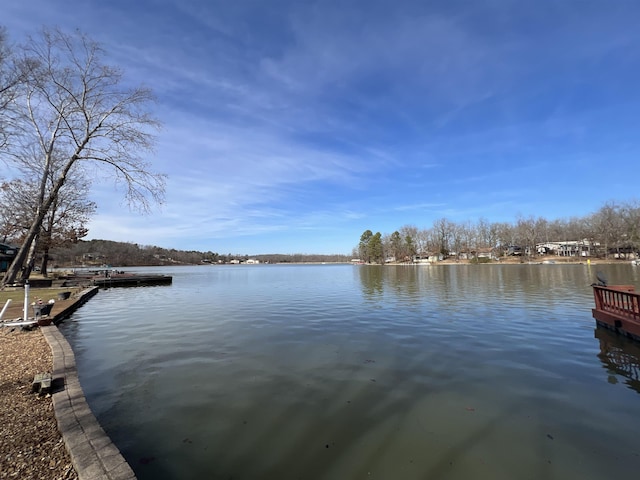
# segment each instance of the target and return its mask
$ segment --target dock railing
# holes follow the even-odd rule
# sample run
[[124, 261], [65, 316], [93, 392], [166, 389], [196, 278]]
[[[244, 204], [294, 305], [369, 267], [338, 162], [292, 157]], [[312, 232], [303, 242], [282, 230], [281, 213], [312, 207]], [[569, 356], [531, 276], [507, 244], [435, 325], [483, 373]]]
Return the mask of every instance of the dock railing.
[[635, 292], [634, 286], [630, 285], [615, 286], [609, 287], [594, 285], [593, 288], [596, 310], [606, 312], [635, 321], [640, 322], [640, 293]]

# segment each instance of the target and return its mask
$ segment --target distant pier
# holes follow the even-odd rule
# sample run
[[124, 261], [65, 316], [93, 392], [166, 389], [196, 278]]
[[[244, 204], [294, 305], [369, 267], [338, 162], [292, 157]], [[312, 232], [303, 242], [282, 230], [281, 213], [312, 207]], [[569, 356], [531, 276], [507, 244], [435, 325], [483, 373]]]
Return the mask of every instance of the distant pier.
[[72, 286], [93, 285], [101, 288], [124, 287], [146, 286], [153, 285], [168, 285], [172, 284], [172, 276], [160, 274], [139, 274], [132, 272], [113, 270], [97, 270], [79, 271], [61, 278], [63, 286]]

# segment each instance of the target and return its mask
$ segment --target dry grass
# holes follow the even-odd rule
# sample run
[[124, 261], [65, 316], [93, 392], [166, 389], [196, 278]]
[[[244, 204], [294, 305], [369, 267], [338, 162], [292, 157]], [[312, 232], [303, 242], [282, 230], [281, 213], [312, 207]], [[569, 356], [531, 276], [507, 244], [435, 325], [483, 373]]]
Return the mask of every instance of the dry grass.
[[[30, 305], [40, 299], [46, 304], [50, 299], [55, 300], [55, 305], [51, 312], [51, 316], [65, 308], [73, 301], [74, 295], [78, 293], [81, 289], [76, 287], [67, 288], [30, 288], [28, 316], [33, 316], [33, 311]], [[24, 317], [24, 288], [8, 287], [0, 291], [0, 311], [3, 307], [8, 299], [12, 301], [1, 320], [6, 321]], [[71, 292], [71, 298], [67, 300], [58, 300], [58, 293], [62, 292]]]

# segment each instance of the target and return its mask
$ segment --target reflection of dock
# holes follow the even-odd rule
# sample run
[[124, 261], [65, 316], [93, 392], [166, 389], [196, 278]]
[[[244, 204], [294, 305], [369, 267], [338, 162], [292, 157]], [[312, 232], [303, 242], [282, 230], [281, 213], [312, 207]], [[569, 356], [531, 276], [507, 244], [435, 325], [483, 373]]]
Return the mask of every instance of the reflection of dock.
[[640, 346], [631, 340], [620, 336], [604, 328], [597, 327], [594, 333], [600, 344], [600, 351], [598, 357], [606, 368], [610, 371], [625, 378], [625, 384], [640, 394]]

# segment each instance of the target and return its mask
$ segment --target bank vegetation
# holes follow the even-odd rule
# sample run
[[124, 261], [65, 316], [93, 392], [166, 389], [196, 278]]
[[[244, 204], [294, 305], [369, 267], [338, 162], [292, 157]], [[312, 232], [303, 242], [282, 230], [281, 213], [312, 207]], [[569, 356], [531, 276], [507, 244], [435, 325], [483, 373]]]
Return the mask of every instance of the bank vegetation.
[[391, 233], [383, 233], [366, 230], [361, 236], [358, 246], [354, 248], [353, 255], [366, 263], [408, 262], [424, 258], [481, 261], [489, 261], [509, 256], [516, 256], [530, 259], [544, 255], [587, 257], [626, 260], [640, 258], [640, 203], [637, 199], [617, 203], [612, 201], [606, 203], [596, 211], [586, 216], [552, 220], [533, 216], [520, 216], [512, 222], [491, 222], [484, 218], [457, 223], [445, 218], [438, 219], [428, 228], [419, 228], [413, 225], [406, 225]]

